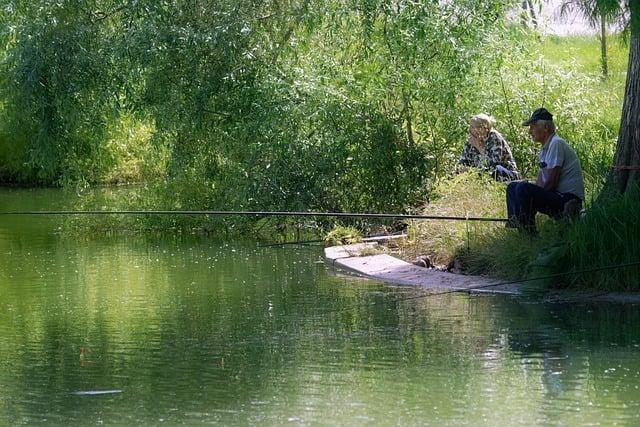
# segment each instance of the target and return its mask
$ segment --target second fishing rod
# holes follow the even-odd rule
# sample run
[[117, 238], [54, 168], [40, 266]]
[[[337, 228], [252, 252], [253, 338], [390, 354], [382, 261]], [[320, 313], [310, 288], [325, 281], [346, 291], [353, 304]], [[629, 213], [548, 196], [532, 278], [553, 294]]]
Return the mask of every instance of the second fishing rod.
[[351, 218], [377, 218], [401, 220], [433, 220], [456, 221], [493, 222], [506, 222], [507, 218], [500, 218], [469, 216], [446, 216], [430, 215], [383, 213], [337, 212], [310, 212], [288, 211], [246, 211], [202, 210], [61, 210], [57, 211], [47, 210], [26, 210], [22, 211], [8, 211], [0, 212], [0, 216], [43, 216], [108, 215], [171, 215], [182, 216], [186, 215], [201, 216], [242, 216], [265, 217], [320, 217]]

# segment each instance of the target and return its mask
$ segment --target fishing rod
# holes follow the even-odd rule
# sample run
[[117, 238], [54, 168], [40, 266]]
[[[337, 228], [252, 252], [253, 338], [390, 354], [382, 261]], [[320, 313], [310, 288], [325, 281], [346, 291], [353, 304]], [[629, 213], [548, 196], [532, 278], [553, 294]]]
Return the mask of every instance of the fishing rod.
[[[315, 239], [313, 240], [302, 240], [281, 242], [277, 243], [263, 244], [258, 245], [259, 248], [270, 247], [284, 246], [293, 245], [299, 245], [312, 244], [316, 243], [325, 242], [325, 239]], [[382, 234], [375, 234], [371, 235], [363, 236], [362, 240], [363, 242], [370, 241], [377, 239], [391, 239], [406, 236], [406, 234], [399, 232], [400, 233]]]
[[38, 211], [10, 211], [0, 212], [0, 216], [58, 216], [97, 215], [193, 215], [216, 216], [253, 216], [257, 217], [286, 216], [311, 217], [331, 217], [368, 218], [405, 219], [428, 220], [469, 221], [492, 222], [506, 222], [507, 218], [496, 218], [465, 216], [447, 216], [407, 214], [366, 213], [346, 212], [300, 212], [278, 211], [225, 211], [203, 210], [118, 210], [108, 211], [86, 210], [66, 210], [56, 211], [44, 210]]
[[319, 243], [324, 242], [324, 239], [314, 239], [312, 240], [303, 240], [284, 242], [277, 243], [263, 244], [258, 245], [259, 248], [276, 247], [294, 245], [301, 245]]

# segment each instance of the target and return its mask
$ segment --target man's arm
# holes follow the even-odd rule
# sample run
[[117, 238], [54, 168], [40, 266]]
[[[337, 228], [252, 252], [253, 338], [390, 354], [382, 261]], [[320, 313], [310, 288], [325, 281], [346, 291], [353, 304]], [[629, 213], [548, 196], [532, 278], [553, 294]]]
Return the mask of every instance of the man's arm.
[[[561, 166], [557, 166], [552, 168], [551, 168], [548, 174], [548, 178], [543, 187], [546, 191], [555, 191], [558, 185], [559, 179], [561, 172]], [[541, 173], [538, 178], [541, 180]]]

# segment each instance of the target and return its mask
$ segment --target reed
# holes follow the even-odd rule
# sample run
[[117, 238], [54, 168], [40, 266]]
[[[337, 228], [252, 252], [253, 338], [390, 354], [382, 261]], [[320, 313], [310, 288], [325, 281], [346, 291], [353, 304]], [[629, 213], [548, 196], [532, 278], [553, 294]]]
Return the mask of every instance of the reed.
[[[624, 194], [601, 200], [591, 206], [584, 216], [567, 231], [567, 268], [575, 272], [591, 268], [627, 264], [640, 261], [640, 189], [633, 187]], [[636, 291], [640, 289], [640, 266], [635, 266], [592, 273], [587, 275], [579, 274], [570, 276], [562, 284], [567, 287], [596, 289], [612, 291]]]
[[636, 187], [624, 194], [596, 201], [588, 205], [585, 213], [572, 224], [554, 221], [540, 215], [537, 221], [540, 232], [535, 238], [511, 229], [479, 227], [471, 228], [467, 242], [459, 242], [454, 255], [457, 264], [465, 273], [488, 275], [505, 279], [516, 279], [556, 276], [541, 280], [528, 281], [523, 286], [523, 290], [528, 293], [540, 292], [550, 288], [561, 289], [609, 291], [640, 291], [640, 265], [629, 265], [640, 261], [640, 214], [640, 190]]

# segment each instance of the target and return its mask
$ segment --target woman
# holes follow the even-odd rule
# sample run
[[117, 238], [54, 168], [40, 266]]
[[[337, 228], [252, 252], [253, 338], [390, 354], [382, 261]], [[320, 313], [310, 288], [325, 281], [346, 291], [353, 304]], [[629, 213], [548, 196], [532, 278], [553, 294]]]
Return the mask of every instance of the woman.
[[458, 170], [461, 170], [460, 166], [469, 166], [478, 168], [487, 171], [496, 179], [502, 181], [507, 181], [519, 179], [519, 174], [512, 154], [509, 146], [504, 138], [494, 127], [496, 122], [494, 118], [485, 114], [478, 114], [471, 117], [467, 140], [458, 163]]

